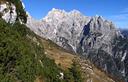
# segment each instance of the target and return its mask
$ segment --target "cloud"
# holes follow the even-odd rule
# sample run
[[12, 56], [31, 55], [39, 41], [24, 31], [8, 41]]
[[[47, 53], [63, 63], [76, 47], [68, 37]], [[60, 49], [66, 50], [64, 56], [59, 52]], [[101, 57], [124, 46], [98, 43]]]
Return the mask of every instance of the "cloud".
[[124, 28], [128, 28], [128, 14], [118, 14], [116, 15], [108, 16], [107, 18], [112, 21], [118, 26], [116, 27]]
[[110, 19], [118, 21], [124, 21], [128, 20], [128, 7], [126, 8], [125, 8], [118, 12], [120, 13], [115, 15], [109, 16]]
[[128, 14], [119, 14], [117, 15], [113, 15], [108, 17], [113, 20], [119, 20], [117, 21], [121, 20], [120, 21], [128, 20]]
[[125, 8], [120, 11], [119, 10], [119, 14], [108, 16], [107, 18], [113, 21], [117, 26], [117, 27], [124, 28], [128, 28], [128, 7], [126, 8]]

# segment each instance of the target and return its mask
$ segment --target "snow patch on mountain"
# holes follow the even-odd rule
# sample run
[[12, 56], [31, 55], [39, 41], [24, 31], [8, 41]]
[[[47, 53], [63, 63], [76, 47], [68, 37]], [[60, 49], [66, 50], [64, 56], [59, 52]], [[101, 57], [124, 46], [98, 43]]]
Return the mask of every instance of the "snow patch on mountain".
[[127, 51], [126, 51], [123, 56], [121, 60], [123, 62], [125, 60], [127, 53]]

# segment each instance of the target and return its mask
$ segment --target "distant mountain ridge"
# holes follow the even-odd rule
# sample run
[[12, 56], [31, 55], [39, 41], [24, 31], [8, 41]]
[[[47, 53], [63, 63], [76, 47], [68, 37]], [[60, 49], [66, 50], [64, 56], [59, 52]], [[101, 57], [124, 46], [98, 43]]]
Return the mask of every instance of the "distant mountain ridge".
[[79, 11], [75, 10], [71, 11], [72, 12], [67, 12], [63, 10], [56, 9], [52, 9], [48, 14], [48, 15], [41, 20], [42, 21], [35, 20], [31, 17], [29, 15], [28, 19], [27, 26], [32, 30], [38, 35], [49, 39], [65, 49], [75, 52], [89, 59], [96, 65], [108, 73], [121, 79], [125, 80], [125, 82], [128, 82], [128, 70], [127, 64], [128, 64], [127, 60], [128, 54], [128, 46], [127, 44], [128, 40], [124, 38], [122, 34], [111, 21], [105, 20], [103, 17], [99, 16], [90, 17], [82, 15]]

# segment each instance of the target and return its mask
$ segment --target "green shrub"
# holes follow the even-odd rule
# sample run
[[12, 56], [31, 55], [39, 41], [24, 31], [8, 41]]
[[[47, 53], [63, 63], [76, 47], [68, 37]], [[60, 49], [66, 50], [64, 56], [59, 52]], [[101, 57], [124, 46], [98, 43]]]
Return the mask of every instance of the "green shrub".
[[78, 63], [74, 61], [71, 68], [69, 68], [69, 70], [65, 72], [65, 78], [66, 82], [83, 82], [83, 79], [82, 79], [80, 67]]

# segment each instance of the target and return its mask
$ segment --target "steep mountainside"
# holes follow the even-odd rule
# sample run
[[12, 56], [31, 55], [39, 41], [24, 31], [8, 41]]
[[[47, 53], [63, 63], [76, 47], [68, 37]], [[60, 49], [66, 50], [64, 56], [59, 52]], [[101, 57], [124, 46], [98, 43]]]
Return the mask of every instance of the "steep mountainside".
[[[91, 81], [96, 82], [104, 82], [102, 81], [109, 82], [115, 82], [105, 74], [99, 70], [92, 64], [89, 61], [80, 59], [79, 56], [75, 55], [70, 52], [67, 51], [55, 44], [51, 41], [47, 39], [42, 38], [38, 36], [28, 29], [23, 23], [25, 23], [26, 19], [26, 13], [23, 14], [24, 8], [23, 10], [22, 4], [19, 0], [15, 1], [11, 0], [12, 1], [6, 0], [0, 0], [0, 11], [1, 15], [0, 20], [0, 82], [87, 82]], [[101, 77], [103, 78], [101, 80], [100, 76]]]
[[64, 56], [62, 56], [61, 61], [63, 58], [63, 64], [56, 59], [49, 57], [48, 53], [51, 51], [51, 54], [54, 54], [54, 56], [56, 56], [52, 51], [51, 49], [49, 52], [44, 51], [46, 50], [46, 47], [44, 47], [44, 44], [49, 46], [56, 45], [54, 44], [53, 44], [49, 41], [50, 44], [47, 43], [47, 44], [42, 41], [44, 40], [33, 33], [33, 32], [24, 25], [23, 25], [18, 22], [14, 23], [13, 25], [11, 24], [6, 23], [4, 20], [0, 19], [0, 82], [83, 82], [80, 69], [77, 65], [79, 65], [73, 61], [74, 56], [65, 51], [59, 51], [56, 53], [61, 53], [63, 52]]
[[87, 58], [92, 62], [98, 67], [103, 70], [107, 73], [118, 78], [126, 81], [127, 82], [128, 78], [127, 64], [128, 49], [127, 42], [128, 40], [124, 37], [123, 36], [120, 31], [116, 29], [115, 25], [111, 22], [107, 20], [103, 19], [103, 17], [99, 16], [90, 17], [84, 16], [78, 11], [76, 10], [74, 10], [68, 13], [63, 10], [55, 9], [54, 9], [50, 11], [47, 16], [42, 19], [42, 21], [36, 21], [29, 16], [28, 19], [27, 26], [32, 30], [38, 35], [43, 37], [48, 38], [57, 44], [65, 49], [75, 52], [81, 55], [82, 56]]
[[24, 25], [21, 25], [19, 22], [13, 24], [15, 25], [9, 24], [8, 24], [4, 21], [1, 18], [0, 21], [0, 81], [3, 82], [17, 82], [21, 81], [26, 82], [86, 82], [90, 81], [95, 82], [100, 82], [104, 81], [109, 82], [116, 82], [104, 74], [105, 73], [99, 70], [92, 64], [88, 61], [84, 59], [82, 60], [78, 57], [80, 56], [76, 56], [68, 52], [55, 44], [49, 40], [47, 40], [37, 36], [32, 32]]
[[[82, 57], [82, 59], [78, 56], [76, 54], [72, 54], [68, 52], [54, 43], [49, 40], [43, 39], [42, 40], [42, 41], [44, 45], [44, 49], [46, 54], [48, 55], [45, 55], [51, 59], [54, 59], [56, 64], [60, 66], [61, 68], [65, 70], [71, 67], [72, 63], [75, 62], [77, 63], [79, 68], [80, 68], [81, 72], [81, 73], [83, 80], [82, 82], [122, 82], [120, 81], [116, 81], [116, 78], [115, 81], [108, 77], [108, 75], [107, 75], [102, 71], [98, 69], [90, 62], [88, 61], [90, 60], [84, 59]], [[78, 80], [77, 82], [79, 82]]]
[[[72, 59], [69, 61], [71, 61], [70, 65], [70, 69], [65, 70], [59, 67], [54, 61], [54, 59], [52, 59], [48, 58], [44, 50], [42, 39], [31, 31], [23, 24], [20, 23], [25, 23], [26, 13], [23, 14], [22, 11], [21, 12], [22, 8], [23, 8], [21, 3], [20, 0], [12, 1], [14, 0], [8, 1], [10, 0], [0, 0], [0, 10], [2, 9], [1, 13], [2, 13], [0, 20], [0, 82], [77, 82], [82, 82], [81, 74], [80, 70], [77, 65], [77, 64], [72, 61]], [[15, 16], [11, 13], [14, 13], [14, 11], [16, 15]], [[12, 9], [15, 5], [16, 9]], [[7, 12], [3, 12], [6, 10], [7, 10]], [[21, 10], [20, 9], [18, 8], [21, 8]], [[23, 21], [22, 19], [23, 17]]]
[[[125, 61], [127, 61], [127, 57], [126, 59], [128, 52], [127, 52], [128, 50], [127, 41], [122, 35], [115, 27], [112, 23], [102, 19], [101, 17], [95, 17], [97, 18], [92, 18], [88, 24], [86, 25], [85, 26], [83, 30], [81, 35], [82, 35], [80, 43], [78, 46], [77, 51], [80, 54], [84, 55], [88, 58], [96, 65], [101, 68], [108, 73], [113, 75], [114, 76], [120, 77], [122, 79], [127, 78], [127, 69]], [[121, 44], [123, 45], [120, 45]], [[118, 46], [119, 45], [121, 46]]]

